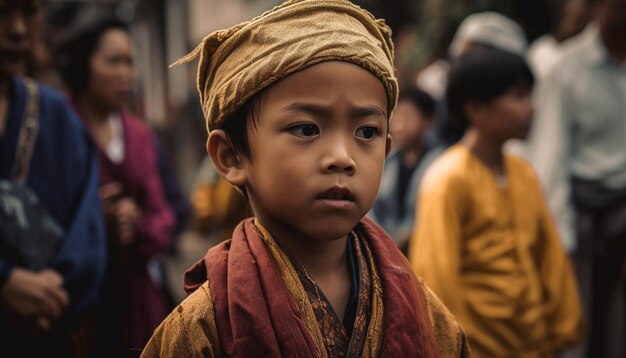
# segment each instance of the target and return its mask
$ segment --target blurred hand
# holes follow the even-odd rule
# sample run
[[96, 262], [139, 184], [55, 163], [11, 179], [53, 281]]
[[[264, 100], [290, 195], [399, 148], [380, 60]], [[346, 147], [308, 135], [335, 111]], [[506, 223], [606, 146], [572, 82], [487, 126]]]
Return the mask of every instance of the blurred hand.
[[141, 212], [135, 200], [127, 196], [123, 196], [123, 187], [121, 183], [117, 182], [111, 182], [100, 187], [99, 192], [103, 207], [104, 212], [108, 227], [110, 232], [114, 234], [120, 245], [125, 246], [131, 244], [134, 240], [135, 233], [137, 224], [141, 216]]
[[118, 182], [112, 182], [99, 187], [99, 194], [103, 207], [105, 214], [112, 213], [114, 209], [115, 205], [117, 201], [122, 195], [123, 189], [122, 185]]
[[137, 224], [141, 214], [139, 207], [133, 199], [129, 197], [126, 197], [116, 202], [114, 210], [117, 226], [117, 234], [119, 241], [122, 245], [127, 245], [133, 243]]
[[53, 321], [60, 317], [68, 306], [69, 302], [69, 296], [66, 290], [62, 287], [63, 283], [63, 278], [59, 273], [51, 269], [45, 269], [39, 272], [35, 272], [18, 267], [15, 267], [12, 271], [7, 281], [2, 288], [0, 295], [5, 306], [12, 312], [18, 316], [25, 319], [35, 321], [37, 326], [44, 331], [49, 329]]
[[42, 332], [46, 332], [51, 328], [52, 324], [52, 320], [44, 316], [37, 316], [34, 322], [36, 326], [34, 330], [36, 332], [34, 333]]

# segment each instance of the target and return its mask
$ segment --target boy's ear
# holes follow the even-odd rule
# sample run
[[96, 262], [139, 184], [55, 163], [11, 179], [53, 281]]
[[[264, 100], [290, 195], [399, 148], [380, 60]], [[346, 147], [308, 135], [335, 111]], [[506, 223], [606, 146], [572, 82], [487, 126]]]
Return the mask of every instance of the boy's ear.
[[231, 184], [237, 187], [240, 187], [245, 185], [247, 181], [247, 177], [241, 157], [236, 153], [229, 139], [224, 131], [217, 129], [210, 132], [207, 142], [207, 151], [213, 162], [216, 169], [222, 177]]
[[385, 155], [385, 159], [388, 156], [391, 150], [393, 139], [392, 141], [392, 137], [390, 133], [388, 133], [387, 136], [386, 140]]
[[470, 123], [470, 126], [474, 124], [476, 120], [480, 121], [488, 106], [484, 103], [473, 101], [468, 101], [464, 106], [464, 110], [466, 117]]

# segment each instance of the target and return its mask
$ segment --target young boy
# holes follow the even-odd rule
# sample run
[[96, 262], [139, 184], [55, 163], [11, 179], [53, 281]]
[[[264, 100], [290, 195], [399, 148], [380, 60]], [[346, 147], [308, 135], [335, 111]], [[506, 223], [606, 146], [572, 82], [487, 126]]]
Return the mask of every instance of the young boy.
[[538, 180], [530, 166], [522, 160], [502, 152], [502, 145], [511, 138], [523, 138], [527, 135], [533, 115], [531, 99], [533, 76], [522, 57], [495, 49], [483, 47], [473, 49], [452, 65], [446, 97], [451, 118], [469, 127], [460, 142], [447, 150], [431, 166], [424, 177], [420, 191], [418, 224], [409, 249], [409, 258], [416, 272], [421, 275], [457, 318], [467, 332], [474, 357], [549, 357], [580, 340], [581, 318], [577, 287], [567, 259], [544, 201]]
[[427, 142], [427, 136], [435, 123], [435, 103], [431, 96], [420, 89], [415, 87], [400, 93], [397, 106], [390, 124], [390, 133], [393, 139], [395, 149], [385, 161], [384, 172], [379, 192], [373, 207], [368, 215], [377, 223], [391, 236], [402, 251], [406, 253], [415, 218], [417, 191], [423, 175], [428, 167], [440, 152]]
[[142, 356], [325, 357], [366, 356], [458, 357], [467, 353], [462, 332], [450, 314], [418, 279], [388, 236], [364, 216], [370, 209], [377, 193], [386, 153], [389, 149], [388, 120], [397, 100], [397, 82], [393, 76], [391, 30], [380, 20], [346, 0], [307, 0], [287, 2], [248, 22], [210, 35], [183, 62], [199, 56], [198, 85], [210, 135], [206, 147], [219, 173], [247, 196], [256, 218], [244, 220], [233, 232], [232, 239], [214, 248], [186, 274], [184, 284], [190, 296], [158, 327]]

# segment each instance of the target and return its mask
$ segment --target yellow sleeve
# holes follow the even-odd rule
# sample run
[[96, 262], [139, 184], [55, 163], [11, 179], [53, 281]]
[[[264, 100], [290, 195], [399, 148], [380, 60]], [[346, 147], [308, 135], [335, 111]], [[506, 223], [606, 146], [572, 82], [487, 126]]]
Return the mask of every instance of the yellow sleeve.
[[562, 244], [555, 224], [537, 184], [537, 191], [539, 198], [540, 215], [539, 236], [539, 248], [536, 259], [539, 268], [545, 294], [545, 306], [549, 322], [549, 334], [556, 350], [577, 344], [582, 338], [582, 314], [578, 288], [569, 257], [566, 254]]
[[463, 206], [464, 195], [463, 183], [452, 178], [442, 178], [431, 175], [426, 177], [419, 196], [416, 226], [412, 235], [409, 250], [409, 260], [416, 274], [422, 277], [428, 285], [459, 320], [463, 322], [462, 315], [465, 310], [462, 287], [460, 278], [461, 260], [462, 221], [464, 213]]
[[205, 283], [171, 312], [155, 331], [141, 354], [141, 358], [156, 357], [215, 357], [220, 356], [219, 342], [212, 301], [209, 286]]

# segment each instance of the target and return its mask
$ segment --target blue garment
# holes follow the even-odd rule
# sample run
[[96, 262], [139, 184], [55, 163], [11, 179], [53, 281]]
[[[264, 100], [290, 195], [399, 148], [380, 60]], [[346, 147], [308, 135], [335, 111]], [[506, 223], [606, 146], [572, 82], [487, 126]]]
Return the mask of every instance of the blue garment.
[[[104, 220], [98, 193], [99, 170], [96, 153], [84, 127], [69, 105], [60, 94], [47, 87], [39, 86], [39, 130], [29, 169], [27, 184], [38, 196], [53, 217], [61, 224], [65, 231], [65, 236], [49, 267], [59, 272], [64, 277], [64, 287], [70, 295], [70, 314], [74, 315], [88, 309], [96, 303], [99, 287], [105, 272], [106, 258], [106, 244]], [[26, 85], [15, 76], [11, 81], [9, 90], [10, 102], [4, 137], [0, 141], [0, 178], [9, 179], [15, 156], [18, 134], [22, 124], [27, 95]], [[0, 256], [0, 286], [5, 283], [13, 267]]]
[[408, 239], [413, 227], [416, 214], [418, 189], [422, 177], [426, 169], [441, 151], [439, 148], [426, 151], [413, 170], [407, 189], [402, 202], [404, 206], [403, 214], [400, 213], [398, 202], [399, 193], [398, 180], [402, 158], [402, 154], [399, 150], [390, 154], [385, 163], [384, 170], [379, 192], [376, 200], [368, 215], [372, 219], [384, 229], [394, 240], [398, 246], [403, 246], [408, 242], [401, 242], [402, 239]]

